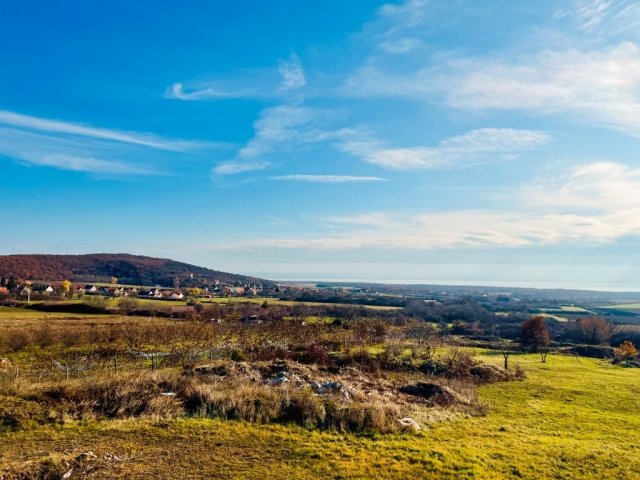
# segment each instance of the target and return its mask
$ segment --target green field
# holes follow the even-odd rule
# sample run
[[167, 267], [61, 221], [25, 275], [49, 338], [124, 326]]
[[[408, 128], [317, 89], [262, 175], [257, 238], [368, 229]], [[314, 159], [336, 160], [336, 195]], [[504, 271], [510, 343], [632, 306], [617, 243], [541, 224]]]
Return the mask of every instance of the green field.
[[[0, 444], [0, 465], [20, 465], [49, 458], [73, 458], [81, 452], [93, 451], [101, 460], [100, 467], [89, 478], [194, 478], [299, 479], [324, 478], [363, 479], [371, 478], [530, 479], [640, 479], [640, 445], [635, 439], [640, 427], [640, 369], [623, 369], [599, 360], [553, 355], [542, 365], [537, 355], [512, 356], [513, 365], [520, 364], [529, 376], [522, 382], [500, 383], [480, 388], [481, 399], [490, 407], [485, 417], [462, 418], [435, 424], [420, 434], [372, 435], [349, 435], [307, 430], [299, 427], [274, 425], [262, 426], [230, 421], [192, 419], [164, 422], [138, 419], [96, 422], [68, 422], [57, 427], [47, 426], [8, 434]], [[485, 361], [499, 363], [501, 358], [498, 353], [480, 352], [479, 357]]]
[[568, 319], [564, 317], [558, 315], [548, 314], [541, 314], [544, 318], [553, 320], [564, 323], [564, 322], [568, 322]]
[[215, 298], [202, 300], [202, 303], [259, 303], [261, 304], [266, 301], [269, 305], [285, 305], [292, 306], [296, 305], [319, 306], [355, 307], [363, 307], [368, 309], [381, 310], [398, 310], [402, 307], [384, 306], [362, 305], [339, 303], [315, 302], [304, 302], [280, 300], [280, 299], [268, 297], [213, 297]]
[[609, 305], [598, 307], [599, 308], [605, 309], [626, 310], [632, 311], [636, 314], [640, 309], [640, 303], [632, 303], [630, 304], [625, 304]]
[[35, 319], [58, 318], [79, 318], [96, 317], [96, 314], [65, 313], [57, 312], [44, 312], [35, 310], [20, 308], [8, 307], [0, 306], [0, 319], [7, 319], [11, 320], [24, 319]]
[[537, 310], [543, 313], [562, 314], [591, 314], [595, 313], [591, 310], [586, 309], [582, 307], [572, 306], [560, 306], [556, 308], [540, 308]]

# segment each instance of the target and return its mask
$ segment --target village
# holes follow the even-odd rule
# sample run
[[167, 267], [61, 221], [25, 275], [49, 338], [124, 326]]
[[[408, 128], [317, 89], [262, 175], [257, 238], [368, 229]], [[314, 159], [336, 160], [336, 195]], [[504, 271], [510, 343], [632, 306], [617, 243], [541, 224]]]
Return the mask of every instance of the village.
[[152, 287], [136, 286], [125, 286], [117, 284], [117, 278], [113, 277], [111, 283], [73, 283], [68, 280], [56, 282], [34, 282], [27, 280], [16, 280], [12, 277], [7, 278], [3, 276], [0, 280], [0, 299], [8, 298], [34, 300], [61, 299], [80, 299], [86, 296], [100, 296], [110, 298], [137, 298], [154, 300], [181, 301], [190, 298], [235, 297], [242, 296], [249, 297], [263, 295], [267, 289], [261, 284], [248, 284], [236, 285], [226, 284], [217, 280], [210, 286], [181, 288], [168, 288], [157, 285]]

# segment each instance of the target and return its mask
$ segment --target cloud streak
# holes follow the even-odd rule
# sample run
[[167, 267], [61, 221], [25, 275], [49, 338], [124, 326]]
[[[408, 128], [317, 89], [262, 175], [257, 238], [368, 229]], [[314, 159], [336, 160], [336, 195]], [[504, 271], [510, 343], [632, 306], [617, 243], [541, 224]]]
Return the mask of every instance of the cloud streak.
[[106, 160], [97, 158], [106, 154], [110, 149], [103, 141], [87, 140], [69, 137], [59, 137], [11, 128], [0, 127], [0, 155], [8, 157], [30, 165], [80, 172], [113, 175], [157, 174], [158, 170], [124, 161], [115, 159]]
[[42, 131], [54, 134], [66, 134], [138, 145], [168, 151], [183, 151], [192, 149], [202, 145], [195, 142], [167, 139], [148, 134], [105, 129], [73, 123], [25, 115], [8, 111], [0, 111], [0, 124], [8, 125], [25, 128], [31, 130]]
[[254, 124], [254, 135], [237, 153], [235, 157], [217, 165], [212, 170], [213, 174], [224, 175], [242, 173], [266, 168], [283, 155], [294, 151], [298, 152], [307, 147], [337, 138], [342, 134], [338, 131], [332, 130], [328, 126], [331, 122], [334, 115], [329, 110], [317, 109], [294, 104], [285, 104], [264, 109], [261, 113], [260, 117]]
[[400, 212], [378, 212], [325, 219], [324, 224], [329, 234], [315, 236], [259, 239], [213, 248], [232, 249], [275, 248], [309, 250], [350, 250], [355, 249], [416, 250], [510, 248], [538, 246], [607, 244], [628, 236], [640, 236], [640, 198], [636, 193], [640, 188], [640, 168], [634, 168], [615, 162], [596, 162], [577, 167], [562, 175], [538, 179], [515, 190], [509, 201], [511, 207], [505, 210], [476, 209], [408, 214]]
[[186, 154], [192, 150], [209, 148], [220, 144], [205, 142], [194, 142], [164, 138], [151, 134], [107, 129], [74, 123], [25, 115], [8, 111], [0, 111], [0, 155], [4, 156], [32, 165], [81, 172], [111, 175], [159, 175], [162, 169], [158, 164], [153, 166], [143, 165], [136, 159], [142, 156], [147, 158], [152, 151], [155, 157], [171, 154]]
[[332, 175], [319, 175], [297, 174], [286, 175], [269, 177], [269, 180], [278, 181], [304, 182], [317, 183], [337, 184], [344, 183], [382, 182], [389, 180], [381, 177], [369, 176]]
[[466, 133], [443, 140], [437, 147], [388, 148], [380, 141], [361, 139], [346, 140], [342, 146], [345, 151], [361, 157], [365, 162], [377, 165], [388, 169], [399, 170], [431, 169], [454, 165], [462, 165], [484, 160], [488, 154], [496, 154], [501, 155], [505, 158], [525, 152], [538, 149], [550, 143], [550, 138], [546, 133], [528, 130], [489, 128], [474, 129]]
[[246, 70], [229, 74], [226, 78], [207, 81], [185, 82], [175, 82], [165, 90], [164, 97], [170, 99], [189, 101], [218, 100], [227, 99], [253, 99], [264, 100], [272, 98], [285, 97], [300, 89], [306, 85], [306, 77], [301, 60], [295, 53], [291, 53], [289, 59], [278, 61], [277, 74], [275, 69]]
[[634, 0], [574, 0], [568, 8], [559, 9], [554, 15], [554, 19], [569, 19], [574, 22], [578, 31], [590, 34], [606, 33], [615, 34], [636, 29], [640, 26], [640, 5]]

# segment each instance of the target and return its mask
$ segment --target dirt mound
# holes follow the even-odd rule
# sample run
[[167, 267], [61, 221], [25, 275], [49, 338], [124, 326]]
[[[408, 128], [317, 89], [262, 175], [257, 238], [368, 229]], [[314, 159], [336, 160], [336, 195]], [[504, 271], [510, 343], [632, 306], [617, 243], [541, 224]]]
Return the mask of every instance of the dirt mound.
[[399, 391], [403, 393], [423, 398], [431, 403], [443, 406], [448, 406], [456, 404], [469, 404], [469, 400], [464, 397], [450, 387], [434, 383], [421, 383], [423, 382], [401, 387]]
[[496, 365], [490, 364], [480, 364], [470, 368], [470, 374], [476, 379], [481, 382], [489, 383], [491, 382], [510, 381], [515, 379], [516, 375], [512, 372]]

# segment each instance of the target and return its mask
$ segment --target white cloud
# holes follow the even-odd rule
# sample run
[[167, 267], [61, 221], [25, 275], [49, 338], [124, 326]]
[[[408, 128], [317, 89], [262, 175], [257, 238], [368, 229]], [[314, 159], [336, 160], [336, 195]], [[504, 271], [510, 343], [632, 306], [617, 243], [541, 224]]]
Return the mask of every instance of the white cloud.
[[262, 247], [320, 250], [377, 249], [394, 249], [419, 250], [574, 245], [589, 245], [610, 243], [627, 236], [640, 236], [640, 169], [613, 162], [596, 162], [574, 168], [564, 175], [535, 179], [515, 190], [509, 201], [510, 207], [505, 210], [460, 210], [410, 214], [399, 212], [378, 212], [325, 219], [327, 234], [301, 238], [268, 238], [220, 247], [229, 249]]
[[387, 53], [396, 54], [404, 54], [409, 52], [415, 49], [422, 44], [421, 40], [415, 37], [402, 37], [402, 38], [391, 40], [386, 40], [378, 44], [378, 48], [379, 48]]
[[146, 133], [112, 130], [86, 125], [42, 118], [6, 111], [0, 111], [0, 155], [33, 165], [51, 167], [73, 171], [118, 175], [159, 174], [162, 169], [158, 161], [155, 166], [142, 165], [138, 158], [149, 158], [149, 152], [154, 151], [154, 159], [165, 158], [170, 151], [172, 156], [192, 150], [209, 148], [220, 144], [205, 142], [194, 142], [165, 138]]
[[423, 45], [422, 37], [425, 32], [424, 23], [427, 18], [427, 7], [429, 2], [425, 0], [407, 0], [402, 2], [386, 4], [379, 8], [375, 17], [372, 21], [365, 24], [362, 34], [366, 41], [373, 43], [379, 51], [394, 55], [404, 55]]
[[380, 177], [368, 176], [331, 175], [318, 175], [296, 174], [269, 177], [269, 180], [319, 183], [347, 183], [370, 182], [380, 182], [388, 180]]
[[640, 6], [636, 0], [573, 0], [568, 7], [558, 10], [553, 17], [557, 19], [568, 19], [572, 21], [578, 31], [590, 34], [610, 35], [628, 31], [632, 31], [640, 26]]
[[368, 65], [360, 69], [348, 79], [344, 90], [348, 95], [366, 97], [375, 96], [417, 99], [428, 102], [444, 102], [447, 106], [460, 109], [533, 111], [538, 114], [566, 114], [579, 121], [608, 126], [640, 137], [640, 48], [633, 42], [622, 42], [617, 45], [594, 51], [572, 49], [559, 51], [547, 50], [515, 58], [486, 57], [464, 58], [412, 70], [405, 74], [388, 73], [378, 67]]
[[569, 174], [558, 179], [554, 178], [538, 181], [522, 189], [522, 197], [528, 205], [558, 209], [601, 211], [612, 213], [626, 211], [640, 208], [640, 197], [637, 192], [640, 187], [640, 169], [635, 169], [619, 163], [602, 161], [588, 164], [574, 168]]
[[81, 172], [115, 175], [158, 174], [159, 170], [129, 162], [111, 159], [107, 160], [98, 158], [100, 156], [108, 155], [110, 144], [105, 142], [68, 136], [55, 136], [16, 129], [0, 127], [0, 156], [5, 156], [27, 164]]
[[465, 164], [485, 160], [486, 154], [499, 154], [506, 158], [523, 152], [541, 148], [549, 142], [550, 138], [546, 133], [529, 130], [485, 128], [470, 131], [464, 134], [448, 138], [435, 147], [387, 148], [382, 142], [358, 139], [346, 140], [341, 147], [349, 153], [362, 157], [364, 161], [390, 169], [400, 170], [421, 169], [432, 169], [454, 164]]
[[421, 24], [426, 18], [426, 14], [425, 7], [429, 4], [429, 0], [406, 0], [399, 3], [391, 3], [381, 6], [378, 12], [378, 16], [390, 22], [390, 24], [387, 31], [395, 32], [397, 30], [403, 30], [409, 27], [413, 27]]
[[200, 82], [194, 82], [186, 86], [183, 83], [177, 82], [171, 85], [165, 92], [165, 98], [189, 101], [214, 100], [240, 98], [253, 99], [261, 99], [268, 98], [273, 95], [272, 89], [268, 85], [268, 79], [257, 77], [249, 81], [224, 82], [222, 81]]
[[640, 48], [633, 43], [625, 42], [609, 49], [597, 52], [584, 52], [573, 50], [559, 52], [545, 51], [532, 58], [513, 64], [475, 60], [459, 63], [460, 76], [449, 78], [446, 90], [446, 102], [453, 107], [479, 109], [510, 109], [533, 110], [545, 113], [568, 113], [581, 120], [594, 122], [622, 130], [635, 136], [640, 136]]
[[282, 81], [280, 87], [280, 91], [288, 91], [297, 89], [304, 86], [306, 82], [305, 74], [299, 57], [294, 53], [292, 53], [287, 61], [280, 61], [278, 71], [282, 77]]
[[203, 145], [193, 142], [161, 138], [150, 134], [133, 132], [126, 132], [115, 130], [111, 130], [73, 123], [30, 116], [8, 111], [0, 111], [0, 124], [57, 134], [67, 134], [132, 144], [170, 151], [183, 151]]
[[34, 165], [51, 167], [66, 170], [81, 172], [115, 175], [158, 174], [148, 168], [135, 166], [117, 161], [109, 161], [88, 157], [76, 157], [64, 154], [55, 153], [32, 157], [24, 156], [24, 160]]
[[277, 72], [275, 68], [265, 69], [248, 69], [231, 72], [223, 78], [190, 82], [175, 82], [164, 91], [164, 98], [188, 101], [217, 100], [224, 99], [267, 99], [286, 96], [292, 92], [306, 85], [305, 72], [299, 57], [293, 52], [287, 60], [282, 60], [278, 63]]
[[266, 169], [270, 166], [270, 162], [265, 161], [261, 162], [235, 162], [231, 161], [229, 162], [221, 163], [213, 168], [212, 171], [214, 174], [221, 175], [231, 175], [253, 171]]
[[294, 150], [298, 151], [307, 146], [333, 139], [339, 136], [341, 132], [328, 129], [327, 125], [333, 117], [333, 112], [326, 110], [322, 110], [296, 105], [285, 104], [265, 109], [261, 112], [260, 118], [254, 123], [254, 135], [238, 152], [235, 157], [214, 167], [213, 174], [235, 174], [265, 168], [271, 163], [268, 157], [289, 153]]

